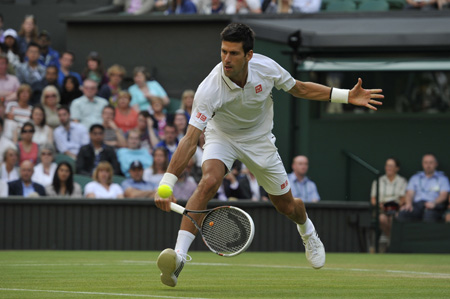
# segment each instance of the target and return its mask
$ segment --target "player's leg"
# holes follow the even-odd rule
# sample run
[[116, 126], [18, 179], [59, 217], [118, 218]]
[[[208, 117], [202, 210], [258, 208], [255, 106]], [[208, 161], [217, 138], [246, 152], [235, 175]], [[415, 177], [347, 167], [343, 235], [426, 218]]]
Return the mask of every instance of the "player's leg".
[[[161, 280], [164, 284], [172, 287], [176, 286], [179, 275], [184, 266], [184, 264], [190, 258], [187, 254], [190, 246], [195, 238], [197, 230], [191, 221], [186, 217], [182, 217], [182, 221], [178, 235], [175, 249], [166, 249], [162, 251], [158, 258], [157, 264], [161, 272]], [[203, 162], [202, 169], [203, 175], [196, 190], [186, 204], [186, 208], [192, 210], [202, 210], [206, 209], [208, 201], [213, 198], [219, 188], [226, 171], [224, 163], [219, 160], [213, 159]], [[201, 223], [201, 218], [205, 215], [199, 214], [190, 214], [198, 223]]]
[[288, 192], [282, 195], [275, 195], [269, 194], [269, 197], [277, 210], [279, 212], [287, 217], [297, 224], [297, 228], [305, 247], [305, 253], [308, 260], [313, 268], [318, 269], [322, 268], [325, 263], [325, 250], [323, 245], [318, 236], [312, 221], [308, 218], [304, 204], [301, 199], [293, 197], [290, 189]]

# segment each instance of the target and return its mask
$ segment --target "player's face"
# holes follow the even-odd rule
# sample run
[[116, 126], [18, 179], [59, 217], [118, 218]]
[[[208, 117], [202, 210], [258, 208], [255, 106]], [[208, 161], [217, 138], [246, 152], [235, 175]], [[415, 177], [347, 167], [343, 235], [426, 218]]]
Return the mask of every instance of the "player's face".
[[222, 41], [221, 50], [221, 59], [223, 64], [223, 68], [225, 75], [233, 81], [238, 81], [243, 79], [242, 77], [247, 75], [247, 70], [248, 62], [251, 58], [254, 52], [251, 50], [246, 54], [244, 53], [243, 46], [243, 42], [232, 42]]

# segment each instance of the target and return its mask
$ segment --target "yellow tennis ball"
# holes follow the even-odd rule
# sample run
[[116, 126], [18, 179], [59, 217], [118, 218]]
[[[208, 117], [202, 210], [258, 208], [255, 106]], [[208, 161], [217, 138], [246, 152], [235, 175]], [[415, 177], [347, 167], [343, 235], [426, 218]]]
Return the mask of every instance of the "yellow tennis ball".
[[158, 193], [160, 197], [165, 198], [167, 198], [171, 196], [173, 191], [172, 191], [171, 187], [165, 184], [164, 185], [160, 185], [157, 190]]

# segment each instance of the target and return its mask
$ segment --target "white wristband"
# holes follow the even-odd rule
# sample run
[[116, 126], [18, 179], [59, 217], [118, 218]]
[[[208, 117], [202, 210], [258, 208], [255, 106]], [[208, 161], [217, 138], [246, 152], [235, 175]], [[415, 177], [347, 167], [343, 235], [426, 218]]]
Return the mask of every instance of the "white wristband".
[[160, 182], [159, 186], [163, 185], [167, 185], [171, 187], [172, 191], [173, 189], [173, 188], [178, 179], [174, 174], [169, 173], [165, 173], [161, 181]]
[[331, 93], [330, 101], [334, 103], [341, 103], [348, 104], [348, 102], [349, 90], [347, 89], [332, 88]]

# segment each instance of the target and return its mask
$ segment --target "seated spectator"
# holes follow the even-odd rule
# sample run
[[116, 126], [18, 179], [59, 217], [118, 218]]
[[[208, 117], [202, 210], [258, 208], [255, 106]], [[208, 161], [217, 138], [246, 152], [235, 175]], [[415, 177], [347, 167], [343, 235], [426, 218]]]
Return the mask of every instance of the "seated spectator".
[[37, 42], [38, 32], [38, 28], [36, 22], [36, 20], [33, 15], [26, 15], [19, 31], [17, 40], [19, 49], [20, 56], [23, 57], [25, 54], [27, 50], [28, 46], [31, 42]]
[[57, 81], [58, 77], [58, 67], [54, 65], [51, 65], [46, 68], [45, 76], [41, 82], [41, 89], [45, 88], [45, 87], [50, 85], [54, 86], [59, 92], [59, 86]]
[[152, 0], [134, 0], [136, 1], [130, 0], [113, 0], [113, 5], [119, 6], [126, 14], [139, 15], [149, 13], [152, 9], [156, 1]]
[[11, 148], [16, 148], [16, 145], [9, 139], [3, 134], [4, 130], [4, 122], [3, 118], [0, 118], [0, 163], [3, 162], [3, 156], [6, 149]]
[[130, 105], [139, 111], [148, 111], [152, 113], [150, 102], [153, 100], [158, 98], [162, 98], [163, 103], [164, 107], [168, 105], [170, 101], [168, 97], [166, 92], [158, 82], [154, 80], [150, 82], [150, 75], [147, 71], [145, 67], [136, 67], [133, 72], [134, 80], [135, 84], [129, 87], [128, 91], [131, 95], [132, 99]]
[[183, 110], [180, 109], [175, 112], [173, 123], [176, 128], [177, 134], [177, 139], [180, 141], [185, 135], [187, 130], [188, 122], [186, 115]]
[[41, 162], [34, 167], [34, 172], [32, 177], [32, 181], [40, 184], [45, 187], [49, 186], [52, 183], [57, 166], [54, 162], [54, 149], [52, 144], [47, 143], [41, 146], [39, 152], [40, 152], [39, 156]]
[[164, 148], [160, 147], [155, 149], [153, 153], [153, 165], [149, 168], [145, 168], [144, 173], [144, 180], [148, 182], [152, 182], [154, 184], [158, 186], [164, 174], [167, 170], [169, 162], [168, 155], [168, 151]]
[[[379, 178], [378, 192], [380, 213], [379, 216], [379, 222], [380, 228], [383, 233], [380, 237], [379, 243], [384, 246], [389, 246], [390, 240], [390, 235], [393, 215], [398, 211], [400, 205], [404, 203], [404, 197], [406, 192], [407, 180], [398, 174], [400, 167], [398, 160], [394, 158], [387, 158], [385, 165], [385, 174]], [[371, 203], [374, 207], [376, 204], [376, 181], [374, 180], [372, 184], [371, 195]]]
[[130, 177], [122, 182], [122, 189], [124, 190], [124, 194], [126, 198], [153, 198], [155, 194], [156, 188], [159, 186], [151, 182], [147, 182], [143, 180], [143, 172], [144, 172], [142, 163], [138, 160], [134, 160], [131, 164], [129, 168]]
[[159, 139], [165, 139], [164, 134], [165, 130], [164, 129], [168, 121], [167, 122], [167, 117], [165, 112], [164, 111], [162, 100], [158, 98], [159, 99], [153, 99], [151, 103], [152, 110], [151, 117], [153, 118], [154, 128], [157, 129]]
[[196, 189], [197, 188], [197, 184], [193, 177], [190, 174], [190, 169], [195, 162], [193, 157], [189, 162], [188, 165], [183, 172], [182, 172], [174, 186], [173, 191], [173, 196], [178, 200], [188, 201]]
[[193, 14], [197, 13], [197, 9], [194, 3], [190, 0], [173, 0], [167, 11], [168, 14]]
[[290, 183], [292, 193], [295, 198], [300, 198], [304, 202], [316, 202], [320, 200], [320, 197], [317, 190], [316, 184], [312, 181], [306, 176], [309, 166], [309, 159], [305, 156], [301, 155], [294, 158], [292, 164], [292, 168], [293, 172], [288, 175], [289, 185]]
[[436, 10], [439, 8], [438, 4], [438, 0], [425, 0], [421, 1], [413, 0], [406, 0], [406, 4], [404, 7], [405, 10], [414, 10], [431, 11]]
[[119, 161], [122, 173], [127, 177], [130, 177], [128, 170], [130, 165], [133, 161], [138, 160], [144, 165], [144, 168], [147, 168], [151, 166], [153, 162], [153, 158], [146, 149], [140, 148], [140, 138], [138, 130], [132, 130], [128, 132], [127, 143], [127, 148], [122, 148], [118, 149], [117, 153], [118, 161]]
[[46, 195], [44, 187], [41, 185], [32, 181], [31, 179], [33, 174], [33, 170], [34, 164], [30, 161], [26, 160], [21, 162], [19, 171], [20, 175], [19, 179], [8, 183], [9, 193], [10, 196], [36, 197], [40, 196], [44, 196]]
[[[282, 14], [289, 14], [293, 13], [292, 0], [273, 0], [269, 1], [264, 1], [262, 10], [263, 9], [264, 13], [268, 13], [269, 14], [273, 13]], [[268, 2], [268, 4], [266, 8], [265, 5], [267, 2]]]
[[13, 29], [7, 29], [4, 33], [4, 39], [5, 37], [4, 44], [7, 49], [6, 53], [8, 60], [10, 66], [12, 66], [14, 73], [21, 62], [20, 59], [20, 55], [17, 40], [17, 34], [15, 30]]
[[191, 117], [193, 101], [194, 101], [195, 92], [192, 90], [185, 90], [182, 95], [180, 109], [184, 111], [187, 117], [187, 118], [189, 122], [190, 117]]
[[232, 198], [237, 199], [252, 199], [252, 192], [250, 188], [250, 182], [247, 178], [246, 175], [241, 173], [242, 167], [242, 163], [237, 160], [233, 163], [231, 171], [224, 177], [223, 183], [223, 187], [225, 195], [228, 199]]
[[115, 114], [114, 121], [117, 126], [125, 133], [132, 129], [134, 129], [137, 127], [138, 111], [134, 109], [130, 106], [131, 96], [127, 91], [122, 91], [118, 93], [117, 107], [115, 109]]
[[38, 63], [40, 46], [33, 42], [29, 44], [26, 55], [27, 61], [24, 62], [17, 68], [16, 73], [18, 80], [23, 84], [28, 84], [32, 88], [33, 92], [31, 99], [31, 104], [38, 103], [42, 91], [41, 82], [45, 76], [45, 67]]
[[422, 220], [426, 222], [436, 222], [442, 220], [443, 215], [447, 205], [447, 201], [450, 188], [449, 180], [442, 171], [436, 171], [438, 164], [436, 157], [432, 154], [425, 154], [422, 159], [422, 164], [423, 170], [412, 176], [408, 183], [406, 190], [405, 203], [400, 209], [397, 219], [400, 221], [418, 221]]
[[19, 81], [16, 76], [7, 73], [9, 62], [8, 58], [4, 54], [0, 54], [0, 101], [4, 101], [6, 103], [12, 102], [17, 100], [17, 91], [20, 85]]
[[[293, 0], [291, 4], [293, 12], [298, 13], [298, 12], [303, 13], [316, 13], [320, 12], [321, 7], [322, 3], [322, 0]], [[286, 0], [281, 0], [284, 1]]]
[[251, 200], [254, 201], [269, 201], [268, 195], [267, 193], [262, 186], [258, 183], [256, 178], [251, 171], [244, 166], [243, 164], [243, 168], [242, 172], [245, 176], [247, 180], [250, 187], [251, 193]]
[[154, 125], [154, 121], [150, 114], [146, 111], [140, 111], [137, 120], [137, 130], [139, 131], [140, 135], [141, 144], [141, 148], [144, 148], [150, 152], [148, 153], [153, 153], [153, 151], [156, 146], [160, 141], [157, 135], [157, 130]]
[[83, 96], [74, 100], [70, 107], [71, 116], [73, 121], [78, 122], [85, 126], [88, 130], [93, 124], [101, 124], [101, 115], [104, 107], [108, 105], [108, 101], [100, 97], [96, 96], [97, 90], [97, 83], [90, 79], [85, 79], [83, 85]]
[[5, 197], [5, 199], [8, 195], [9, 191], [7, 182], [5, 182], [1, 180], [0, 181], [0, 198], [3, 197]]
[[83, 81], [87, 79], [89, 79], [97, 83], [97, 89], [101, 87], [102, 85], [106, 84], [108, 80], [104, 71], [101, 58], [97, 52], [93, 51], [91, 52], [90, 52], [86, 60], [86, 66], [81, 75]]
[[5, 150], [2, 156], [3, 161], [0, 165], [1, 165], [0, 170], [0, 180], [6, 182], [10, 182], [19, 179], [19, 171], [16, 165], [18, 161], [18, 153], [16, 147], [14, 146], [15, 147], [10, 147]]
[[[211, 15], [212, 14], [226, 14], [227, 12], [227, 7], [226, 3], [228, 3], [233, 0], [223, 0], [225, 1], [217, 0], [198, 0], [193, 2], [196, 4], [197, 10], [199, 14]], [[230, 12], [231, 15], [235, 12]]]
[[113, 199], [124, 198], [123, 189], [117, 184], [112, 182], [113, 174], [113, 169], [110, 163], [106, 161], [103, 161], [98, 164], [93, 173], [93, 177], [94, 181], [88, 183], [85, 187], [84, 193], [87, 198], [108, 199]]
[[114, 121], [115, 113], [115, 108], [110, 105], [103, 107], [102, 117], [103, 121], [103, 127], [105, 128], [104, 139], [104, 143], [116, 149], [122, 147], [126, 147], [126, 140], [123, 131], [118, 127]]
[[177, 132], [175, 126], [171, 124], [167, 124], [164, 129], [164, 133], [165, 139], [156, 145], [156, 147], [162, 147], [166, 149], [168, 151], [169, 155], [169, 161], [170, 161], [175, 151], [178, 146]]
[[98, 93], [98, 96], [103, 98], [109, 101], [112, 106], [116, 107], [118, 102], [118, 95], [121, 90], [121, 86], [122, 80], [126, 74], [126, 69], [122, 66], [117, 64], [113, 64], [107, 71], [108, 83], [101, 86]]
[[58, 107], [58, 115], [61, 125], [57, 127], [54, 131], [54, 139], [57, 151], [75, 159], [81, 147], [82, 146], [89, 143], [89, 137], [87, 129], [82, 125], [78, 123], [70, 121], [70, 113], [69, 109], [65, 106]]
[[35, 130], [34, 125], [30, 122], [26, 122], [21, 129], [20, 141], [18, 142], [19, 156], [19, 163], [21, 164], [22, 162], [27, 160], [32, 162], [36, 166], [39, 156], [39, 148], [38, 144], [32, 141]]
[[51, 184], [45, 188], [47, 196], [54, 197], [67, 197], [82, 198], [82, 190], [80, 185], [76, 182], [74, 182], [73, 174], [73, 170], [70, 164], [66, 161], [61, 161], [57, 166], [53, 179]]
[[[40, 48], [40, 56], [38, 62], [46, 68], [50, 66], [55, 66], [57, 71], [59, 68], [59, 53], [51, 47], [51, 40], [49, 32], [46, 30], [42, 30], [44, 31], [41, 31], [38, 37], [37, 42], [39, 44]], [[57, 72], [56, 72], [56, 76], [57, 76]]]
[[120, 168], [118, 163], [116, 154], [114, 148], [109, 146], [104, 143], [104, 126], [97, 124], [95, 124], [90, 127], [89, 133], [90, 139], [90, 143], [85, 145], [81, 147], [76, 159], [76, 173], [84, 175], [91, 176], [93, 171], [97, 166], [100, 162], [105, 161], [109, 162], [112, 166], [114, 170], [114, 174], [121, 175]]
[[41, 105], [36, 105], [32, 110], [31, 117], [31, 121], [35, 127], [35, 131], [32, 141], [40, 146], [46, 143], [53, 144], [53, 129], [46, 124], [46, 115], [44, 109]]
[[82, 96], [83, 92], [81, 91], [79, 82], [76, 77], [72, 75], [69, 75], [64, 78], [62, 85], [61, 99], [60, 103], [63, 105], [70, 106], [73, 101], [74, 100]]
[[41, 100], [42, 107], [44, 108], [46, 120], [46, 124], [53, 129], [60, 125], [58, 114], [58, 107], [60, 107], [60, 94], [55, 86], [48, 86], [44, 88], [42, 93]]
[[[73, 52], [68, 51], [64, 51], [61, 55], [59, 61], [58, 83], [59, 87], [63, 90], [64, 82], [67, 77], [71, 76], [75, 78], [76, 80], [77, 86], [80, 86], [82, 83], [81, 75], [76, 72], [72, 71], [71, 70], [74, 60], [75, 56]], [[71, 103], [61, 103], [64, 105], [68, 105]]]
[[32, 92], [31, 87], [27, 84], [21, 84], [17, 91], [17, 101], [13, 101], [8, 103], [6, 107], [6, 111], [8, 119], [16, 121], [19, 125], [19, 127], [23, 125], [26, 122], [30, 120], [32, 108], [29, 104]]
[[262, 12], [261, 7], [261, 2], [258, 0], [237, 0], [235, 3], [235, 9], [236, 9], [234, 13], [239, 14], [251, 14], [249, 13], [255, 14], [259, 14]]

